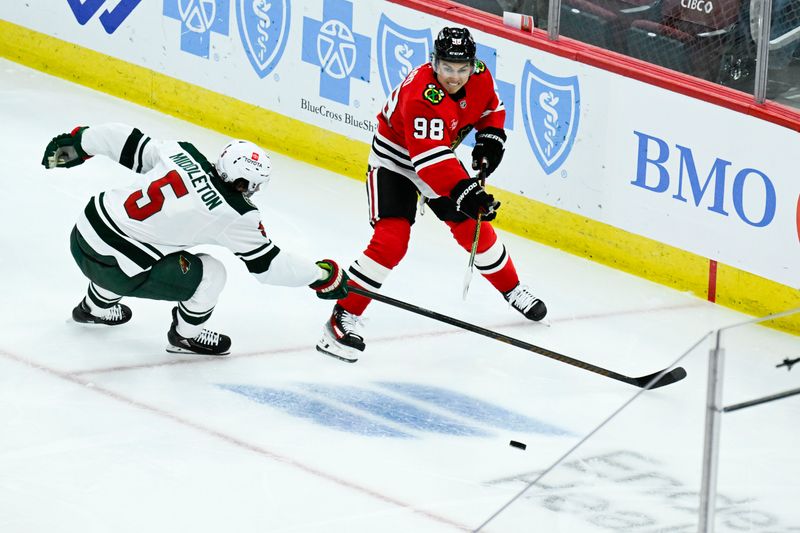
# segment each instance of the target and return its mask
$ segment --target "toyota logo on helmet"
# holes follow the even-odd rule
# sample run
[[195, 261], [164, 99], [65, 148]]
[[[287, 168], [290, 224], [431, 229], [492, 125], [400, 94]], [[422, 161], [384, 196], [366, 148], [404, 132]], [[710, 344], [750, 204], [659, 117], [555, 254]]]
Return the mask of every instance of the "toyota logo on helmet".
[[243, 140], [232, 140], [223, 149], [216, 164], [216, 169], [220, 177], [227, 183], [234, 183], [238, 180], [243, 180], [247, 182], [247, 187], [245, 193], [248, 197], [258, 191], [260, 187], [268, 183], [271, 175], [271, 159], [260, 147], [251, 142]]

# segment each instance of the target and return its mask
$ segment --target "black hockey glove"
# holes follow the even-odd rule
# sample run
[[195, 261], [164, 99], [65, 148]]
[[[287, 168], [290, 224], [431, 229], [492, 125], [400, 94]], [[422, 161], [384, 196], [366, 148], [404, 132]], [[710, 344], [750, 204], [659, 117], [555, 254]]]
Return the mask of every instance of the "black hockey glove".
[[477, 219], [479, 213], [482, 213], [483, 220], [492, 221], [496, 216], [496, 211], [500, 206], [500, 202], [496, 201], [492, 195], [488, 194], [480, 184], [478, 179], [468, 178], [460, 181], [454, 186], [450, 193], [450, 198], [455, 202], [457, 210], [469, 217], [473, 219]]
[[81, 148], [81, 140], [83, 132], [87, 127], [79, 127], [74, 129], [71, 133], [64, 133], [53, 138], [46, 147], [41, 164], [46, 168], [50, 169], [58, 167], [64, 167], [69, 168], [81, 164], [91, 157]]
[[308, 285], [317, 292], [317, 296], [322, 299], [338, 299], [346, 297], [348, 292], [347, 284], [349, 279], [348, 275], [344, 272], [334, 260], [328, 259], [315, 262], [317, 265], [328, 273], [327, 277]]
[[507, 137], [503, 129], [488, 127], [476, 133], [476, 142], [472, 152], [472, 166], [473, 170], [479, 170], [483, 161], [485, 160], [485, 176], [489, 176], [499, 165], [504, 155], [504, 143]]

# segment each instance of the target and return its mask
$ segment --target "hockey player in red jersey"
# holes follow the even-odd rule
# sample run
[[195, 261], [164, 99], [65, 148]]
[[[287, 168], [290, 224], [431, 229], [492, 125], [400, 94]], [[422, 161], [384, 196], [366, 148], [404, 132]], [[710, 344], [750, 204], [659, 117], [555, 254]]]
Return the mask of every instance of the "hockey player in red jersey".
[[72, 315], [75, 322], [118, 326], [131, 320], [131, 309], [119, 301], [126, 296], [178, 302], [172, 310], [172, 323], [167, 335], [169, 352], [226, 355], [232, 343], [228, 336], [203, 328], [213, 311], [226, 280], [225, 268], [220, 261], [205, 253], [192, 254], [188, 249], [199, 244], [217, 244], [228, 248], [245, 263], [249, 271], [262, 283], [287, 286], [310, 286], [323, 300], [346, 297], [348, 277], [333, 260], [310, 261], [277, 247], [267, 235], [259, 211], [249, 198], [270, 180], [271, 160], [261, 148], [247, 141], [235, 140], [227, 144], [214, 165], [189, 142], [153, 140], [137, 129], [121, 124], [104, 124], [88, 128], [81, 127], [53, 138], [46, 148], [42, 163], [45, 168], [73, 167], [96, 155], [105, 155], [140, 175], [133, 185], [103, 192], [91, 198], [70, 235], [71, 253], [83, 273], [90, 281], [87, 294], [74, 309]]
[[[489, 222], [494, 219], [500, 204], [487, 192], [477, 178], [471, 177], [456, 157], [454, 150], [472, 129], [476, 129], [476, 142], [471, 155], [473, 170], [484, 168], [486, 177], [496, 169], [503, 157], [506, 135], [504, 131], [505, 109], [496, 92], [492, 76], [483, 63], [475, 58], [476, 46], [467, 28], [446, 27], [438, 34], [431, 62], [415, 68], [391, 94], [378, 116], [378, 129], [373, 139], [367, 175], [367, 188], [372, 238], [362, 255], [349, 266], [350, 283], [374, 291], [379, 290], [391, 271], [403, 258], [407, 250], [411, 226], [415, 221], [418, 196], [422, 195], [435, 215], [447, 225], [459, 246], [470, 252], [479, 212], [482, 220], [474, 266], [505, 298], [514, 308], [530, 320], [539, 321], [547, 314], [546, 306], [519, 279], [513, 263]], [[364, 338], [356, 331], [358, 320], [370, 302], [369, 298], [352, 293], [338, 301], [323, 329], [323, 336], [317, 345], [318, 351], [353, 363], [365, 346]]]

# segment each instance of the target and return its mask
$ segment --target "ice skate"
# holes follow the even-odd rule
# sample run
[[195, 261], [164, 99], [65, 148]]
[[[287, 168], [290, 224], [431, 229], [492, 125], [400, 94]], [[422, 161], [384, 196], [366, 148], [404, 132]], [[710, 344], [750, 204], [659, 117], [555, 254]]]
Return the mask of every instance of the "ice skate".
[[105, 310], [99, 316], [92, 313], [84, 298], [72, 311], [72, 317], [75, 322], [87, 324], [100, 324], [112, 326], [124, 324], [130, 320], [132, 316], [132, 311], [128, 306], [118, 303], [111, 307]]
[[178, 311], [176, 306], [172, 311], [173, 319], [171, 327], [168, 333], [168, 339], [169, 343], [166, 348], [166, 351], [172, 353], [187, 353], [217, 356], [228, 355], [231, 344], [231, 340], [228, 336], [205, 329], [199, 334], [193, 338], [188, 338], [180, 336], [177, 331], [177, 315]]
[[529, 287], [523, 284], [518, 284], [515, 288], [503, 294], [504, 297], [514, 309], [521, 313], [529, 320], [537, 322], [543, 320], [547, 313], [547, 309], [544, 303], [539, 299], [534, 297]]
[[358, 322], [358, 316], [351, 314], [337, 304], [334, 308], [331, 316], [323, 328], [323, 335], [316, 347], [317, 351], [344, 361], [352, 363], [358, 360], [357, 352], [365, 350], [364, 338], [356, 333], [356, 329]]

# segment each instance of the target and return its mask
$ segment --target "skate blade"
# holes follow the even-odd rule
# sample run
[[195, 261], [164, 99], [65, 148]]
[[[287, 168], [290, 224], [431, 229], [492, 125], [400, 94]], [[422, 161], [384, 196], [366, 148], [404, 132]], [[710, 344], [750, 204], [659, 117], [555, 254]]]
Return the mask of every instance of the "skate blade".
[[331, 342], [324, 336], [316, 345], [316, 350], [322, 354], [350, 363], [355, 363], [358, 359], [353, 352], [340, 349], [334, 349]]
[[338, 354], [331, 351], [326, 350], [317, 344], [316, 349], [317, 351], [323, 354], [340, 360], [349, 363], [353, 363], [357, 362], [358, 358], [356, 357], [348, 358], [348, 356]]
[[75, 325], [79, 327], [83, 327], [91, 329], [103, 329], [103, 327], [112, 327], [126, 324], [125, 323], [119, 324], [109, 324], [101, 322], [89, 321], [84, 321], [76, 320], [71, 317], [64, 321], [65, 323]]
[[550, 320], [546, 317], [539, 321], [535, 321], [534, 323], [545, 327], [550, 328], [552, 324], [551, 324]]
[[213, 357], [225, 356], [230, 354], [230, 351], [225, 352], [216, 354], [202, 353], [179, 347], [174, 346], [170, 344], [165, 347], [165, 350], [170, 353], [181, 354], [186, 354]]

